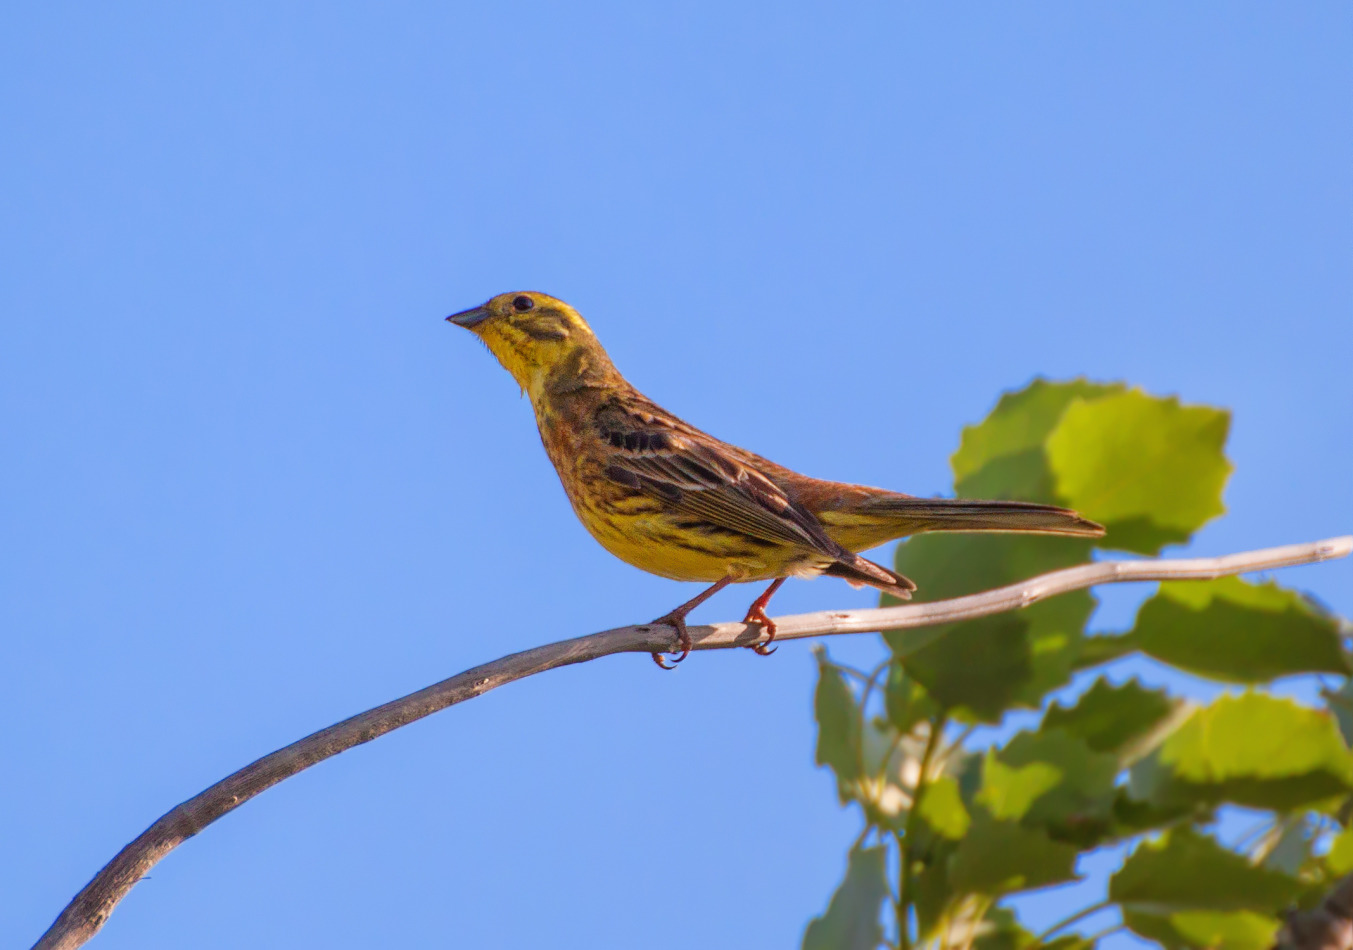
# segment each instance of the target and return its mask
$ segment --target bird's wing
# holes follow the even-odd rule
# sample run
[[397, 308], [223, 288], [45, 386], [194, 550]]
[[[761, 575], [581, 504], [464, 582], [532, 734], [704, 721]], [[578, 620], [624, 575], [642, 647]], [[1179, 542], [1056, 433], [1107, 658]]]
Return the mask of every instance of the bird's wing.
[[834, 559], [854, 560], [854, 556], [832, 540], [814, 515], [788, 497], [783, 490], [763, 474], [740, 462], [718, 442], [674, 419], [612, 403], [599, 410], [595, 417], [598, 435], [612, 447], [604, 475], [612, 481], [641, 491], [677, 511], [764, 541], [805, 547]]

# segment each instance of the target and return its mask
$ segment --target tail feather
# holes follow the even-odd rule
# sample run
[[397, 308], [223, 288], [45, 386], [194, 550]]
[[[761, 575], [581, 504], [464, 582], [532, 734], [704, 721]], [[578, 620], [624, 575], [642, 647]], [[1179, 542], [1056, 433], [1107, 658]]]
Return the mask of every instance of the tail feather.
[[880, 498], [860, 507], [860, 513], [897, 520], [900, 526], [905, 524], [906, 530], [898, 533], [912, 534], [931, 531], [966, 531], [1040, 533], [1086, 537], [1102, 537], [1106, 531], [1102, 526], [1081, 516], [1073, 510], [1050, 505], [1013, 501], [924, 498], [899, 495]]
[[902, 600], [910, 599], [912, 591], [916, 590], [916, 584], [906, 577], [857, 555], [850, 561], [840, 560], [830, 565], [822, 572], [826, 575], [844, 578], [854, 586], [868, 585]]

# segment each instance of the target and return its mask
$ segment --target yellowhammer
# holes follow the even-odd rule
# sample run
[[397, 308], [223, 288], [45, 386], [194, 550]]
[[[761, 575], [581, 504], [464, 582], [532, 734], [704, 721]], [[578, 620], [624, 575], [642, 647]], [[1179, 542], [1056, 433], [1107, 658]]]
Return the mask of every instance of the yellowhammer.
[[707, 590], [655, 621], [676, 629], [683, 660], [692, 648], [684, 617], [729, 582], [772, 581], [751, 606], [744, 622], [761, 624], [767, 638], [754, 649], [765, 654], [776, 630], [764, 609], [786, 577], [836, 576], [907, 600], [915, 586], [910, 580], [855, 553], [897, 538], [927, 531], [996, 531], [1101, 536], [1104, 528], [1065, 508], [1020, 502], [928, 498], [806, 477], [700, 431], [648, 400], [621, 376], [583, 318], [565, 302], [535, 291], [499, 294], [480, 306], [446, 318], [476, 333], [530, 397], [544, 446], [579, 519], [603, 547], [631, 565], [671, 579], [712, 583]]

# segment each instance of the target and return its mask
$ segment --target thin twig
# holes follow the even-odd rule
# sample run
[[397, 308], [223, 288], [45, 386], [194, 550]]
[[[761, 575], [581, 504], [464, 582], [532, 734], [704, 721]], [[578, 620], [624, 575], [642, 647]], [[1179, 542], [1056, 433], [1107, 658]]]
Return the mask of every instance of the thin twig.
[[1035, 944], [1041, 945], [1049, 940], [1054, 933], [1067, 928], [1105, 910], [1114, 907], [1113, 901], [1105, 900], [1086, 907], [1076, 912], [1047, 928], [1035, 938]]
[[[160, 858], [211, 823], [277, 783], [339, 753], [460, 702], [471, 699], [501, 685], [548, 670], [615, 654], [672, 651], [677, 647], [675, 632], [667, 626], [644, 625], [624, 627], [526, 650], [474, 668], [416, 692], [337, 723], [255, 761], [168, 812], [117, 854], [69, 904], [32, 950], [73, 950], [86, 942], [101, 928], [116, 905]], [[1007, 587], [950, 600], [875, 609], [831, 611], [776, 618], [777, 640], [922, 627], [989, 615], [1023, 607], [1051, 596], [1107, 583], [1155, 580], [1204, 579], [1340, 558], [1353, 551], [1353, 536], [1212, 558], [1094, 563], [1054, 572]], [[751, 646], [763, 639], [761, 626], [734, 623], [689, 628], [695, 651]]]
[[865, 683], [860, 702], [860, 709], [865, 710], [871, 695], [877, 685], [877, 681], [880, 674], [887, 670], [891, 662], [891, 657], [878, 664], [870, 674]]

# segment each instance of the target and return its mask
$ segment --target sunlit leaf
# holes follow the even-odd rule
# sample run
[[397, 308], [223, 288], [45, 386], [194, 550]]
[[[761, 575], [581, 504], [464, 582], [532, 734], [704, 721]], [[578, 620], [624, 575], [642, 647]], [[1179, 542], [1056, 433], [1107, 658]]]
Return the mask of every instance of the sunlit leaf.
[[[1082, 379], [1060, 382], [1037, 379], [1022, 390], [1006, 393], [982, 423], [963, 428], [960, 446], [951, 459], [959, 495], [963, 497], [986, 497], [1055, 503], [1046, 464], [1043, 458], [1043, 445], [1069, 404], [1075, 399], [1092, 399], [1125, 390], [1121, 384], [1098, 384]], [[998, 460], [1004, 460], [1005, 471], [997, 477], [981, 471]], [[1020, 469], [1027, 470], [1033, 477], [1021, 476]]]
[[1131, 768], [1130, 790], [1135, 797], [1164, 806], [1225, 801], [1260, 808], [1285, 810], [1312, 805], [1353, 790], [1353, 760], [1329, 714], [1264, 694], [1248, 693], [1238, 696], [1223, 696], [1208, 707], [1200, 708], [1156, 750]]
[[1102, 546], [1156, 555], [1165, 544], [1184, 542], [1208, 520], [1224, 511], [1220, 496], [1231, 467], [1223, 452], [1229, 428], [1229, 412], [1209, 407], [1181, 405], [1176, 398], [1162, 399], [1134, 390], [1089, 400], [1077, 398], [1068, 405], [1044, 445], [1057, 497], [1108, 528], [1108, 534]]
[[849, 856], [845, 879], [832, 897], [825, 913], [811, 921], [806, 929], [802, 944], [803, 950], [876, 950], [883, 937], [880, 916], [882, 905], [890, 892], [885, 867], [886, 849], [882, 847], [853, 850]]
[[1346, 828], [1335, 837], [1325, 858], [1325, 865], [1332, 876], [1341, 877], [1353, 871], [1353, 828]]
[[1207, 911], [1180, 912], [1163, 916], [1130, 911], [1123, 914], [1125, 924], [1137, 934], [1159, 943], [1170, 950], [1211, 950], [1218, 947], [1227, 950], [1267, 950], [1272, 947], [1280, 922], [1275, 916], [1244, 911], [1223, 912]]
[[957, 780], [952, 776], [941, 776], [928, 785], [921, 799], [918, 815], [935, 834], [954, 840], [961, 839], [971, 825], [971, 819], [961, 797]]
[[1190, 672], [1232, 682], [1257, 683], [1288, 675], [1325, 672], [1347, 675], [1350, 669], [1341, 649], [1338, 624], [1334, 619], [1316, 610], [1301, 595], [1272, 583], [1252, 584], [1233, 576], [1210, 581], [1166, 582], [1140, 609], [1131, 639], [1134, 646], [1153, 657]]
[[1057, 786], [1064, 776], [1062, 769], [1049, 763], [1036, 761], [1021, 765], [1011, 765], [999, 759], [994, 751], [989, 752], [984, 763], [982, 786], [976, 796], [976, 802], [985, 807], [992, 817], [1001, 820], [1020, 821], [1040, 797]]

